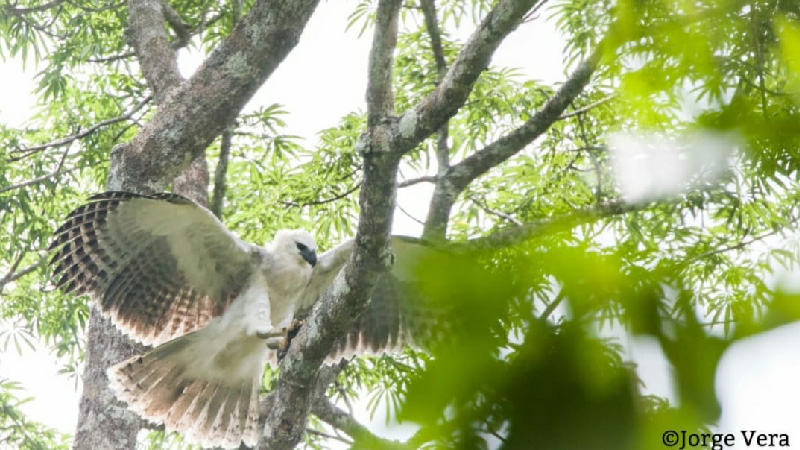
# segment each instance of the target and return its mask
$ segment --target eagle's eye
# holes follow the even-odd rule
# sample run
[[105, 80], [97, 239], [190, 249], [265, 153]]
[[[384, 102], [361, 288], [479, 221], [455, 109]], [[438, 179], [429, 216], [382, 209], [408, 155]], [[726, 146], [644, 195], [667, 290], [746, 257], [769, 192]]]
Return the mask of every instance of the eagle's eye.
[[298, 250], [303, 251], [307, 250], [308, 248], [307, 246], [301, 243], [297, 242], [296, 245]]

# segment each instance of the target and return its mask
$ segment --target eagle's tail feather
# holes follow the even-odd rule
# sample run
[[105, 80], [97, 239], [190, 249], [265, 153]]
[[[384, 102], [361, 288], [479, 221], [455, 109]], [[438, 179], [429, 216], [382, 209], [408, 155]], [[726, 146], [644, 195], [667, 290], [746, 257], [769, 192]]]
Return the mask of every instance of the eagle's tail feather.
[[163, 423], [166, 429], [185, 434], [189, 439], [210, 447], [237, 448], [242, 441], [249, 446], [256, 446], [258, 436], [258, 392], [260, 372], [250, 377], [219, 377], [206, 379], [197, 370], [188, 370], [184, 349], [192, 345], [191, 334], [165, 344], [144, 355], [133, 357], [110, 368], [108, 374], [111, 388], [119, 399], [127, 403], [130, 408], [144, 418], [156, 423]]

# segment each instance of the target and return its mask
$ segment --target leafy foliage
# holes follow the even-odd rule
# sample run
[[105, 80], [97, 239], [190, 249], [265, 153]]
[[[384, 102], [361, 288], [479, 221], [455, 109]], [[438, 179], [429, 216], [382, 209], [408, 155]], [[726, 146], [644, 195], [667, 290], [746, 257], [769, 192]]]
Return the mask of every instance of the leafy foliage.
[[24, 450], [46, 450], [67, 449], [68, 445], [66, 439], [50, 429], [27, 419], [19, 408], [23, 404], [30, 400], [30, 398], [22, 399], [17, 398], [20, 388], [18, 383], [0, 377], [0, 441], [3, 445]]

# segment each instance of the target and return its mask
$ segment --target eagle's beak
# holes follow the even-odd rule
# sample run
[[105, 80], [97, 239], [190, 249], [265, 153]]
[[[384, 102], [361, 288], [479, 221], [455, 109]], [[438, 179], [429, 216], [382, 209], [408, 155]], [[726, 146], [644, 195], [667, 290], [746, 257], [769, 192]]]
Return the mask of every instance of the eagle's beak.
[[301, 255], [306, 262], [307, 262], [313, 267], [315, 266], [317, 262], [317, 258], [316, 253], [314, 250], [310, 249], [305, 249], [300, 251]]

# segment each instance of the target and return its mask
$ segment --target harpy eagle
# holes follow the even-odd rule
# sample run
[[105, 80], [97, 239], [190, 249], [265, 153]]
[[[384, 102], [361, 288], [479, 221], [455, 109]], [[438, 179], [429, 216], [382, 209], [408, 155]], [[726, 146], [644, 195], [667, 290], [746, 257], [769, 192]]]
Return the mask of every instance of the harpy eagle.
[[[297, 311], [309, 309], [347, 261], [354, 245], [351, 239], [318, 256], [314, 238], [303, 230], [282, 230], [264, 247], [244, 242], [229, 230], [207, 209], [177, 194], [140, 195], [126, 192], [107, 192], [91, 197], [87, 203], [72, 212], [54, 235], [50, 250], [54, 252], [51, 262], [54, 284], [65, 293], [89, 294], [101, 312], [131, 338], [155, 349], [110, 367], [107, 373], [116, 396], [142, 417], [185, 435], [190, 440], [206, 446], [238, 447], [241, 442], [253, 447], [258, 441], [258, 392], [264, 365], [274, 355], [263, 339], [290, 325]], [[432, 332], [435, 325], [419, 303], [397, 295], [403, 290], [396, 276], [388, 276], [379, 284], [365, 312], [337, 344], [334, 356], [396, 348]], [[394, 253], [403, 252], [404, 241], [393, 237]], [[396, 263], [393, 274], [409, 270]], [[420, 251], [409, 247], [408, 254]]]

